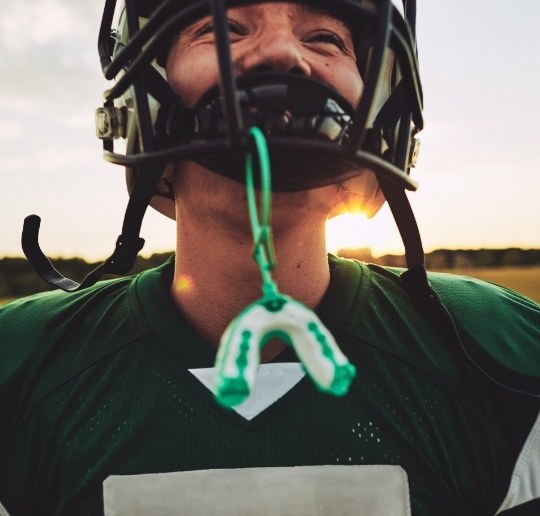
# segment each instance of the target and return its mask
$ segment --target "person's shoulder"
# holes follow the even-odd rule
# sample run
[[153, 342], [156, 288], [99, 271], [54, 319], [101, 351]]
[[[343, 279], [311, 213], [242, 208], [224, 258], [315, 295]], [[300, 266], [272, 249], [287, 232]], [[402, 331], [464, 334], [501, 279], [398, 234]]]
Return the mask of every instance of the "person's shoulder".
[[[500, 383], [513, 386], [517, 391], [540, 392], [540, 305], [531, 299], [508, 288], [468, 276], [437, 272], [429, 272], [428, 277], [430, 284], [450, 316], [460, 338], [460, 343], [466, 353], [478, 367]], [[379, 314], [386, 322], [392, 315], [387, 311], [398, 313], [400, 318], [417, 328], [425, 324], [435, 327], [440, 325], [437, 318], [423, 318], [412, 308], [400, 278], [405, 269], [396, 267], [384, 267], [377, 265], [365, 265], [361, 267], [369, 271], [367, 278], [371, 296], [370, 307], [377, 305], [385, 314]]]
[[540, 394], [540, 305], [531, 299], [508, 288], [471, 277], [440, 273], [431, 273], [429, 277], [434, 289], [451, 315], [462, 338], [462, 345], [471, 359], [485, 372], [500, 384], [510, 386], [513, 390]]
[[[522, 294], [506, 287], [470, 276], [444, 272], [436, 272], [428, 271], [427, 274], [430, 284], [445, 306], [453, 311], [472, 313], [480, 311], [490, 311], [497, 310], [506, 313], [510, 316], [515, 311], [527, 314], [534, 318], [540, 316], [540, 305]], [[400, 275], [407, 270], [401, 267], [387, 267], [378, 265], [366, 264], [371, 273], [370, 280], [388, 288], [403, 288], [401, 284]]]
[[[512, 317], [517, 313], [533, 319], [540, 317], [540, 304], [509, 288], [469, 276], [450, 273], [428, 271], [428, 278], [431, 285], [445, 306], [457, 314], [478, 315], [476, 314], [496, 311], [504, 314], [508, 317]], [[400, 267], [392, 267], [366, 263], [357, 260], [332, 256], [331, 265], [350, 277], [363, 275], [370, 286], [396, 296], [402, 295], [407, 296], [400, 277], [407, 269]]]
[[0, 308], [0, 344], [3, 348], [8, 343], [25, 343], [26, 348], [32, 342], [42, 344], [64, 340], [68, 336], [81, 342], [93, 340], [98, 341], [114, 334], [124, 334], [137, 333], [144, 326], [141, 315], [138, 283], [148, 283], [142, 280], [144, 276], [151, 276], [153, 282], [159, 281], [164, 271], [170, 269], [171, 260], [167, 260], [164, 264], [155, 268], [146, 270], [138, 274], [99, 281], [95, 285], [70, 293], [57, 290], [36, 294], [10, 302]]
[[0, 384], [4, 401], [21, 395], [21, 380], [27, 386], [30, 378], [43, 385], [43, 392], [47, 392], [57, 384], [58, 378], [64, 379], [131, 345], [145, 341], [151, 333], [141, 309], [137, 291], [137, 283], [149, 270], [138, 275], [101, 281], [94, 285], [72, 293], [54, 291], [37, 294], [11, 302], [0, 308]]
[[24, 297], [10, 302], [0, 308], [0, 335], [11, 334], [25, 334], [43, 327], [56, 320], [61, 321], [82, 310], [89, 312], [101, 310], [105, 304], [113, 304], [120, 297], [125, 295], [127, 289], [133, 278], [112, 279], [99, 282], [92, 286], [80, 291], [69, 293], [57, 290], [39, 293]]
[[97, 345], [106, 346], [132, 340], [145, 329], [138, 314], [136, 297], [131, 287], [136, 277], [127, 277], [101, 281], [92, 286], [76, 292], [68, 293], [61, 291], [44, 292], [13, 301], [0, 309], [0, 353], [4, 358], [4, 364], [0, 366], [0, 378], [27, 362], [52, 353], [69, 353], [72, 348], [91, 352]]
[[468, 276], [438, 272], [429, 272], [428, 277], [434, 289], [446, 306], [454, 309], [458, 312], [463, 312], [473, 317], [482, 314], [492, 314], [496, 312], [506, 317], [515, 317], [516, 313], [527, 317], [536, 318], [540, 317], [540, 305], [533, 300], [509, 288], [490, 282]]

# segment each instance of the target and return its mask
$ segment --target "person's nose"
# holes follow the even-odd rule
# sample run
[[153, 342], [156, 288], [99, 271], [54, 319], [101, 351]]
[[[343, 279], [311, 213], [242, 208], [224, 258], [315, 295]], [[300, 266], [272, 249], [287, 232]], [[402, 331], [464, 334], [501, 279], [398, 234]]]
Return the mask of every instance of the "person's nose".
[[237, 74], [242, 75], [252, 72], [267, 71], [297, 73], [309, 76], [311, 73], [311, 69], [302, 52], [301, 44], [292, 31], [286, 28], [281, 28], [277, 30], [270, 28], [255, 37], [252, 45], [242, 51], [242, 55], [237, 56], [236, 62]]

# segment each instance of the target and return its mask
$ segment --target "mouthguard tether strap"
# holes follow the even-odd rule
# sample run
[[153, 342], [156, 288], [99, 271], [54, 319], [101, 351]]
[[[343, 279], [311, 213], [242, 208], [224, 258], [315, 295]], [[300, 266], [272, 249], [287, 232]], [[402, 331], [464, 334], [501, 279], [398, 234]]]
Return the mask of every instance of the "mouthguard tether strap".
[[251, 153], [246, 154], [246, 182], [248, 206], [253, 238], [252, 256], [258, 265], [262, 278], [262, 297], [245, 308], [229, 325], [222, 336], [216, 360], [216, 373], [215, 396], [218, 402], [225, 407], [232, 407], [245, 401], [249, 396], [254, 385], [262, 347], [271, 339], [278, 338], [293, 347], [305, 370], [319, 390], [338, 396], [346, 394], [356, 374], [356, 369], [338, 347], [332, 335], [313, 311], [298, 301], [279, 292], [271, 274], [275, 264], [275, 257], [270, 223], [271, 201], [271, 182], [269, 154], [265, 138], [260, 129], [254, 127], [249, 131], [255, 142], [261, 176], [260, 185], [260, 219], [253, 177], [253, 157]]

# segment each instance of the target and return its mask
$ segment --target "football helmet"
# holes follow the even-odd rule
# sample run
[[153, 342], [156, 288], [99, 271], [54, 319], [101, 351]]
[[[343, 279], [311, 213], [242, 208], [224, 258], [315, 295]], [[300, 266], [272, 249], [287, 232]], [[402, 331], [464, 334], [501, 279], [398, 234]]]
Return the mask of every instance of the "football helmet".
[[[133, 188], [146, 163], [161, 163], [164, 172], [157, 186], [153, 203], [162, 212], [174, 218], [173, 201], [168, 182], [176, 162], [190, 156], [207, 168], [238, 180], [243, 181], [243, 156], [251, 143], [246, 133], [253, 124], [262, 128], [268, 140], [273, 164], [273, 188], [277, 190], [299, 190], [347, 180], [365, 173], [366, 169], [397, 179], [411, 190], [416, 186], [407, 175], [411, 162], [411, 145], [416, 150], [414, 135], [422, 126], [422, 101], [412, 33], [391, 1], [321, 2], [315, 3], [345, 20], [354, 36], [358, 66], [366, 84], [360, 105], [355, 109], [336, 92], [313, 79], [296, 74], [251, 74], [246, 77], [233, 77], [224, 4], [219, 15], [209, 1], [167, 1], [156, 8], [157, 3], [147, 0], [126, 3], [121, 10], [116, 28], [111, 32], [112, 3], [103, 20], [100, 49], [106, 78], [117, 81], [105, 95], [106, 103], [97, 113], [97, 135], [105, 141], [105, 159], [126, 166], [129, 189]], [[168, 86], [163, 66], [170, 40], [183, 28], [211, 10], [222, 22], [215, 24], [221, 81], [201, 98], [194, 108], [188, 110]], [[127, 144], [124, 156], [114, 152], [111, 141], [123, 137]], [[382, 200], [381, 195], [373, 195], [372, 203], [363, 206], [368, 215], [376, 212]], [[250, 2], [228, 2], [228, 6], [242, 5]], [[143, 128], [148, 140], [144, 143]], [[111, 41], [104, 38], [113, 34]]]
[[[416, 189], [416, 182], [408, 175], [418, 152], [416, 134], [423, 128], [421, 87], [418, 69], [415, 34], [416, 1], [406, 0], [398, 6], [391, 0], [302, 0], [342, 20], [350, 30], [354, 42], [357, 65], [365, 88], [357, 106], [353, 106], [327, 84], [297, 73], [260, 72], [238, 77], [234, 75], [227, 19], [227, 8], [256, 3], [250, 0], [136, 0], [106, 0], [98, 40], [98, 49], [104, 76], [113, 83], [104, 94], [104, 104], [96, 111], [96, 131], [103, 144], [105, 160], [125, 167], [130, 195], [123, 226], [113, 254], [80, 285], [65, 278], [46, 260], [38, 245], [39, 218], [32, 216], [26, 220], [23, 235], [23, 249], [45, 281], [67, 290], [75, 290], [91, 284], [103, 273], [122, 274], [128, 272], [144, 242], [139, 233], [144, 213], [150, 204], [169, 217], [175, 217], [171, 181], [177, 162], [192, 160], [215, 172], [243, 182], [245, 154], [254, 150], [248, 129], [257, 125], [264, 133], [273, 163], [272, 186], [274, 190], [303, 190], [336, 183], [362, 195], [364, 212], [369, 216], [374, 214], [387, 199], [403, 236], [409, 266], [423, 266], [423, 253], [418, 231], [404, 191]], [[164, 63], [172, 41], [182, 30], [203, 16], [212, 16], [220, 82], [202, 96], [194, 107], [187, 107], [172, 90], [165, 77]], [[122, 151], [117, 150], [122, 139], [124, 143]]]

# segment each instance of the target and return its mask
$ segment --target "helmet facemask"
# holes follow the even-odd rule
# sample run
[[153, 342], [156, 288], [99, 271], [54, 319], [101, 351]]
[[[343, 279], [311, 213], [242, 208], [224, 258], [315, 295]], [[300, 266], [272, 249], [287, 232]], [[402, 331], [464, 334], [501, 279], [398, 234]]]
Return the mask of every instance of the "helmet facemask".
[[[187, 109], [167, 85], [163, 66], [170, 43], [177, 33], [198, 18], [210, 14], [211, 4], [206, 1], [170, 1], [163, 2], [153, 13], [148, 1], [127, 2], [116, 31], [112, 56], [102, 56], [102, 62], [109, 62], [104, 69], [106, 77], [117, 81], [106, 94], [105, 110], [117, 111], [120, 105], [127, 114], [126, 132], [127, 146], [125, 155], [113, 152], [113, 138], [104, 140], [105, 159], [126, 166], [130, 190], [148, 163], [160, 164], [165, 179], [158, 182], [155, 193], [172, 201], [157, 203], [167, 215], [174, 217], [170, 181], [177, 160], [192, 159], [213, 171], [241, 181], [243, 176], [243, 157], [251, 142], [246, 135], [251, 125], [268, 124], [265, 130], [274, 166], [273, 187], [277, 190], [302, 190], [330, 184], [347, 182], [348, 189], [354, 189], [355, 177], [373, 173], [387, 177], [404, 188], [414, 190], [417, 184], [407, 175], [411, 164], [410, 149], [415, 134], [422, 126], [420, 89], [412, 35], [401, 15], [389, 0], [373, 2], [368, 0], [317, 2], [322, 8], [342, 14], [353, 35], [359, 68], [366, 85], [359, 106], [353, 108], [334, 91], [326, 87], [326, 101], [314, 101], [310, 114], [300, 113], [305, 96], [294, 92], [311, 92], [310, 99], [321, 95], [324, 85], [309, 77], [275, 73], [261, 74], [256, 78], [234, 77], [224, 15], [214, 17], [216, 32], [221, 22], [223, 35], [216, 34], [216, 46], [220, 68], [220, 85], [207, 93], [195, 109]], [[250, 105], [248, 100], [257, 97], [253, 92], [273, 88], [275, 95], [265, 100], [275, 107], [266, 112], [264, 107]], [[318, 123], [323, 127], [340, 126], [344, 129], [332, 139], [316, 131], [297, 131], [299, 127], [314, 126]], [[370, 194], [373, 201], [365, 200], [365, 212], [370, 216], [377, 211], [384, 199], [378, 192]], [[251, 2], [229, 2], [227, 6], [240, 6]], [[328, 103], [338, 107], [329, 116]], [[258, 118], [249, 115], [253, 108], [259, 112]], [[213, 131], [208, 131], [208, 123], [214, 123]]]

